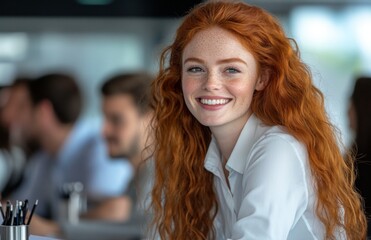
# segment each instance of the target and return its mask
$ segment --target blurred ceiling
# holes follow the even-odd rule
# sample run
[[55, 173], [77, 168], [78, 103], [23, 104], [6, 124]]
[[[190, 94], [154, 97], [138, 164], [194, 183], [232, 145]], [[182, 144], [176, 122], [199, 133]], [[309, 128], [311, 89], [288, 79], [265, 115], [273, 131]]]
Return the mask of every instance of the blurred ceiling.
[[[4, 0], [1, 2], [0, 13], [0, 17], [13, 17], [17, 16], [30, 17], [177, 17], [182, 16], [193, 6], [202, 0], [110, 0]], [[299, 5], [329, 5], [335, 8], [346, 5], [365, 4], [371, 4], [371, 0], [245, 0], [245, 2], [262, 7], [272, 12], [279, 14], [284, 14], [290, 11], [290, 9]]]
[[101, 17], [174, 17], [183, 16], [186, 11], [201, 1], [199, 0], [174, 1], [164, 0], [83, 0], [2, 0], [0, 7], [0, 16], [5, 17], [15, 16], [34, 17]]
[[371, 0], [247, 0], [243, 1], [250, 4], [259, 6], [273, 13], [278, 14], [284, 15], [289, 13], [293, 8], [301, 6], [316, 6], [320, 5], [323, 6], [327, 6], [336, 9], [341, 9], [348, 6], [365, 6], [363, 5], [371, 6]]

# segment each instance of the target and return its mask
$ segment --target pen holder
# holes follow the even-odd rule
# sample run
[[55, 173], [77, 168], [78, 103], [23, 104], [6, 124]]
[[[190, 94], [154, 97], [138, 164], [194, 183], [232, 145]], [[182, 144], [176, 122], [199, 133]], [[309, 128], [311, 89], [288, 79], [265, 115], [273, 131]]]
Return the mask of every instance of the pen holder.
[[29, 238], [29, 236], [28, 225], [24, 225], [10, 226], [0, 225], [0, 240], [28, 240]]

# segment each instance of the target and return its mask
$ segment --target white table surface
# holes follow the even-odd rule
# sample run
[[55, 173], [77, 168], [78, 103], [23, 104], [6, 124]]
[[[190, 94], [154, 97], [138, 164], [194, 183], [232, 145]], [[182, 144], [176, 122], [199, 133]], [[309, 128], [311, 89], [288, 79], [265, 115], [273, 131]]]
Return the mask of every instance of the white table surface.
[[58, 240], [56, 238], [46, 237], [31, 235], [30, 234], [29, 240]]

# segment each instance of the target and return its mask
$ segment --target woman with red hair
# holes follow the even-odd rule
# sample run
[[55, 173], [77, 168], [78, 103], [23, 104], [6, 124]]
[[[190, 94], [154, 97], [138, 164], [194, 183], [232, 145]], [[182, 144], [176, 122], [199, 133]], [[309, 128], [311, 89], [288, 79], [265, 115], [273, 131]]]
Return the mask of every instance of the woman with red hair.
[[152, 89], [155, 110], [154, 127], [156, 141], [154, 154], [156, 175], [152, 196], [156, 234], [162, 239], [272, 239], [276, 240], [291, 239], [344, 239], [359, 240], [365, 238], [365, 220], [359, 196], [353, 188], [354, 177], [352, 160], [343, 159], [335, 129], [331, 124], [325, 112], [323, 95], [313, 84], [309, 70], [301, 61], [294, 41], [286, 37], [277, 20], [262, 9], [242, 3], [228, 2], [208, 2], [195, 7], [186, 17], [178, 29], [175, 40], [162, 54], [160, 71]]

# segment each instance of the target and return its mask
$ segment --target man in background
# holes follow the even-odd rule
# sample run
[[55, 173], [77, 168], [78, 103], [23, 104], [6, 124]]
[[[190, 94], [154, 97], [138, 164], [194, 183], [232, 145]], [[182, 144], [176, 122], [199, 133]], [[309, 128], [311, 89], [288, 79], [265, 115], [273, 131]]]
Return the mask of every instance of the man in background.
[[33, 124], [30, 119], [31, 115], [32, 105], [28, 88], [27, 83], [32, 80], [29, 78], [17, 78], [8, 88], [8, 97], [4, 102], [4, 106], [3, 111], [1, 117], [1, 121], [4, 126], [9, 129], [10, 135], [10, 139], [11, 143], [23, 149], [27, 157], [31, 155], [40, 148], [37, 142], [29, 132]]
[[[116, 198], [117, 206], [117, 220], [126, 220], [130, 217], [135, 218], [143, 214], [143, 201], [147, 200], [151, 180], [150, 165], [145, 162], [151, 155], [150, 142], [151, 144], [150, 131], [150, 125], [152, 117], [152, 112], [150, 96], [150, 86], [153, 78], [149, 75], [145, 73], [134, 73], [117, 75], [107, 80], [101, 87], [102, 101], [102, 109], [104, 116], [104, 122], [102, 130], [104, 137], [106, 141], [109, 155], [114, 158], [125, 158], [129, 160], [135, 169], [135, 176], [133, 181], [125, 195], [120, 198]], [[106, 210], [105, 204], [103, 204], [92, 213], [102, 215]], [[125, 202], [131, 202], [131, 204], [125, 204]]]
[[129, 163], [124, 161], [113, 161], [108, 158], [104, 142], [99, 133], [85, 122], [78, 121], [82, 108], [82, 95], [74, 78], [64, 74], [49, 74], [28, 82], [24, 86], [29, 97], [29, 108], [22, 113], [27, 112], [27, 121], [19, 121], [18, 125], [23, 125], [20, 129], [37, 142], [42, 150], [32, 155], [30, 162], [33, 162], [32, 173], [18, 192], [14, 194], [14, 199], [29, 199], [31, 204], [35, 199], [39, 199], [39, 204], [36, 210], [37, 215], [33, 217], [31, 225], [31, 233], [38, 235], [58, 235], [59, 228], [55, 220], [60, 220], [61, 214], [59, 210], [61, 199], [61, 190], [66, 183], [81, 182], [84, 188], [83, 193], [87, 196], [88, 203], [95, 202], [101, 202], [106, 199], [122, 195], [131, 179], [132, 175], [132, 169]]
[[8, 146], [15, 154], [11, 154], [11, 156], [8, 160], [7, 169], [6, 169], [9, 179], [5, 186], [1, 191], [2, 197], [7, 200], [12, 195], [19, 190], [25, 177], [25, 167], [30, 168], [27, 161], [32, 154], [39, 148], [37, 141], [30, 136], [27, 130], [32, 128], [32, 123], [30, 117], [31, 102], [28, 90], [26, 86], [30, 78], [17, 78], [11, 85], [6, 88], [6, 96], [3, 100], [0, 119], [2, 128], [7, 132], [7, 137], [3, 136], [4, 140], [6, 139]]

